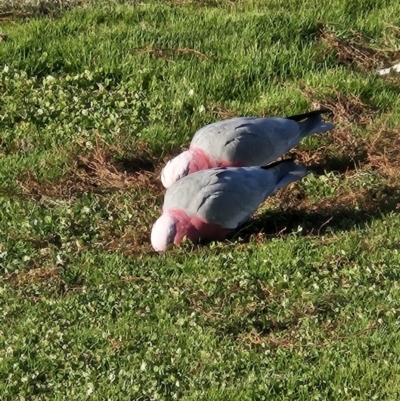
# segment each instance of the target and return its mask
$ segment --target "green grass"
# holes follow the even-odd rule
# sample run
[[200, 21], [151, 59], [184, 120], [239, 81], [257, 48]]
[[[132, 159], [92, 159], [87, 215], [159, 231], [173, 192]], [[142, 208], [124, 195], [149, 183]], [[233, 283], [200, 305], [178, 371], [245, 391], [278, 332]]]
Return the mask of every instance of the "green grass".
[[[400, 214], [400, 153], [400, 77], [375, 75], [375, 68], [393, 65], [400, 55], [400, 2], [334, 0], [326, 4], [309, 1], [97, 1], [74, 6], [73, 2], [45, 3], [36, 9], [28, 2], [1, 4], [2, 34], [9, 38], [0, 43], [0, 285], [0, 400], [110, 399], [117, 400], [398, 400], [400, 396]], [[193, 133], [204, 124], [234, 115], [286, 115], [300, 113], [317, 106], [329, 106], [337, 128], [333, 133], [306, 138], [291, 154], [315, 171], [302, 181], [282, 190], [262, 206], [251, 224], [229, 241], [193, 247], [189, 244], [160, 255], [151, 251], [148, 231], [159, 214], [163, 193], [157, 176], [165, 160], [188, 144]]]

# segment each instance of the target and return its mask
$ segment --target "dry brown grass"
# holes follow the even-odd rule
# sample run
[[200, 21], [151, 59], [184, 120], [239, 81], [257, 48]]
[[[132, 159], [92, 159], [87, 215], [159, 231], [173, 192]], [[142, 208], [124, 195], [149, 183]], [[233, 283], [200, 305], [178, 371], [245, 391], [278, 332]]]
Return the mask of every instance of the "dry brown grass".
[[117, 159], [113, 156], [113, 146], [106, 150], [107, 144], [97, 143], [93, 150], [85, 154], [78, 155], [75, 160], [69, 168], [69, 173], [58, 182], [53, 182], [43, 183], [36, 180], [30, 170], [26, 170], [19, 178], [17, 182], [22, 190], [21, 195], [69, 199], [78, 196], [82, 193], [86, 192], [97, 193], [104, 193], [116, 191], [124, 189], [132, 189], [145, 187], [151, 190], [157, 191], [161, 189], [161, 184], [157, 177], [157, 172], [155, 172], [155, 162], [144, 149], [137, 149], [138, 155], [131, 158]]
[[[297, 232], [300, 227], [302, 236], [320, 236], [329, 231], [331, 232], [347, 230], [356, 226], [362, 227], [375, 219], [381, 218], [382, 213], [400, 212], [400, 187], [397, 185], [381, 184], [372, 188], [364, 188], [340, 187], [335, 191], [334, 195], [322, 200], [316, 201], [308, 197], [297, 183], [279, 191], [277, 195], [269, 200], [267, 204], [273, 211], [264, 210], [258, 213], [250, 226], [244, 228], [239, 234], [243, 242], [254, 241], [261, 243], [267, 238], [280, 237], [285, 237], [291, 233]], [[347, 178], [343, 176], [343, 181]]]
[[53, 16], [57, 15], [61, 12], [69, 9], [73, 7], [88, 5], [93, 0], [0, 0], [0, 21], [5, 21], [17, 18], [27, 18], [35, 16]]
[[267, 345], [273, 349], [276, 348], [284, 348], [293, 349], [294, 347], [321, 348], [326, 347], [337, 341], [343, 341], [352, 338], [363, 338], [369, 336], [370, 331], [379, 330], [380, 326], [379, 324], [372, 324], [362, 330], [356, 332], [351, 335], [341, 336], [336, 335], [332, 336], [335, 332], [336, 327], [334, 325], [323, 323], [321, 326], [323, 329], [321, 337], [318, 342], [306, 342], [298, 336], [298, 332], [297, 328], [293, 328], [284, 332], [284, 334], [277, 334], [273, 332], [272, 333], [254, 332], [240, 336], [239, 339], [242, 343], [248, 343], [253, 346]]
[[370, 71], [382, 66], [389, 66], [400, 58], [400, 51], [394, 48], [377, 46], [372, 39], [356, 31], [351, 31], [351, 37], [346, 39], [340, 37], [325, 26], [322, 25], [320, 29], [320, 37], [327, 47], [327, 52], [334, 51], [336, 52], [339, 62], [347, 66], [355, 66], [357, 69]]
[[102, 239], [90, 246], [113, 252], [123, 252], [139, 254], [153, 253], [150, 244], [150, 229], [154, 216], [148, 213], [149, 208], [156, 208], [164, 191], [159, 176], [159, 169], [155, 163], [155, 159], [149, 156], [147, 147], [143, 144], [135, 144], [136, 156], [128, 158], [118, 158], [114, 156], [116, 148], [99, 141], [92, 150], [76, 156], [74, 161], [69, 167], [68, 173], [58, 181], [42, 182], [36, 179], [30, 170], [26, 170], [18, 179], [20, 191], [6, 192], [10, 196], [34, 198], [42, 202], [56, 204], [58, 200], [74, 202], [85, 193], [106, 200], [109, 207], [116, 211], [124, 209], [127, 198], [131, 198], [130, 206], [132, 214], [136, 216], [135, 221], [132, 225], [126, 225], [124, 229], [120, 230], [104, 221], [94, 222]]
[[238, 117], [238, 114], [231, 110], [230, 110], [223, 106], [219, 103], [213, 103], [208, 105], [207, 104], [207, 109], [210, 111], [220, 119], [222, 120], [231, 118]]
[[[358, 136], [354, 135], [352, 129], [354, 125], [339, 127], [332, 132], [328, 134], [329, 142], [328, 144], [314, 151], [305, 151], [300, 148], [291, 152], [301, 162], [305, 164], [318, 173], [322, 173], [326, 171], [333, 171], [345, 174], [352, 174], [353, 170], [366, 171], [373, 170], [383, 178], [387, 179], [387, 184], [395, 184], [400, 171], [400, 130], [388, 126], [388, 116], [379, 124], [375, 124], [367, 117], [362, 117], [363, 125], [369, 125], [369, 132], [364, 136]], [[375, 126], [375, 131], [370, 128]]]
[[[334, 98], [315, 101], [318, 96], [315, 89], [305, 86], [301, 89], [295, 88], [317, 108], [323, 108], [331, 111], [331, 117], [327, 119], [335, 123], [336, 128], [326, 136], [328, 143], [316, 150], [310, 151], [303, 151], [301, 145], [289, 153], [300, 161], [319, 173], [326, 171], [335, 171], [339, 173], [346, 173], [357, 168], [364, 170], [375, 169], [380, 175], [388, 180], [388, 184], [393, 184], [399, 174], [400, 166], [399, 156], [400, 148], [400, 132], [397, 128], [389, 127], [388, 122], [391, 116], [387, 115], [380, 116], [380, 122], [375, 122], [378, 112], [364, 103], [357, 95], [343, 95], [334, 88], [330, 88], [330, 92], [335, 94]], [[365, 131], [365, 136], [353, 135], [356, 129]]]
[[238, 4], [234, 1], [236, 0], [165, 0], [165, 3], [174, 6], [184, 6], [193, 5], [197, 7], [215, 7], [223, 5], [230, 6], [234, 6]]
[[41, 283], [51, 284], [55, 286], [58, 286], [62, 284], [62, 280], [60, 276], [60, 273], [62, 269], [61, 267], [38, 267], [36, 268], [32, 268], [27, 271], [19, 271], [11, 273], [5, 276], [4, 280], [16, 286], [24, 287], [27, 283], [30, 285], [34, 283], [40, 284]]
[[370, 125], [377, 111], [367, 105], [356, 95], [345, 95], [341, 93], [334, 87], [326, 87], [325, 89], [334, 94], [335, 97], [320, 99], [319, 91], [316, 89], [306, 85], [302, 84], [300, 88], [292, 86], [288, 83], [285, 83], [286, 86], [301, 93], [303, 97], [307, 99], [312, 104], [315, 109], [325, 109], [330, 111], [333, 117], [333, 121], [340, 124], [347, 123], [355, 123], [361, 126]]

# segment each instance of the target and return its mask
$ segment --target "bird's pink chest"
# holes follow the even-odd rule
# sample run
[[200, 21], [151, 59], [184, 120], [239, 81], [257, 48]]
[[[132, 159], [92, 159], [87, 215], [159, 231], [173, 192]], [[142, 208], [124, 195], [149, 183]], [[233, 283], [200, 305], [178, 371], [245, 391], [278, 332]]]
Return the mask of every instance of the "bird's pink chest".
[[197, 241], [201, 239], [208, 240], [222, 240], [228, 237], [233, 231], [233, 230], [223, 228], [219, 225], [207, 222], [197, 216], [191, 216], [190, 221], [192, 229], [193, 230], [189, 230], [189, 234], [188, 237], [194, 242], [190, 237], [192, 231], [193, 231], [193, 235], [197, 238]]
[[177, 223], [177, 229], [174, 241], [175, 244], [180, 244], [185, 236], [194, 243], [197, 243], [201, 240], [222, 240], [227, 238], [234, 230], [224, 228], [216, 224], [210, 223], [195, 215], [189, 217], [181, 208], [167, 211], [173, 215]]
[[197, 148], [192, 148], [191, 146], [190, 150], [193, 156], [191, 162], [189, 166], [189, 174], [193, 173], [197, 171], [204, 170], [215, 167], [217, 167], [217, 166], [214, 160], [205, 152], [201, 149]]
[[232, 162], [228, 160], [217, 160], [213, 159], [210, 155], [203, 150], [199, 148], [192, 147], [191, 150], [194, 156], [192, 160], [191, 164], [189, 168], [189, 173], [192, 173], [201, 170], [218, 167], [243, 167], [245, 164], [237, 162]]

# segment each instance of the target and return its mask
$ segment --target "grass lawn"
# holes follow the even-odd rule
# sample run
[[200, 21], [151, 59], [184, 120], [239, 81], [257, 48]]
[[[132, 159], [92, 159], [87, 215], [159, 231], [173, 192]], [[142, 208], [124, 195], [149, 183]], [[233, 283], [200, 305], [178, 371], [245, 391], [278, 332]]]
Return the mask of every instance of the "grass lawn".
[[[400, 74], [379, 76], [375, 69], [390, 66], [400, 59], [400, 2], [396, 0], [332, 0], [326, 3], [308, 0], [199, 1], [177, 0], [42, 2], [40, 8], [27, 1], [0, 4], [0, 400], [351, 400], [400, 400], [400, 93]], [[158, 177], [165, 161], [187, 146], [194, 132], [207, 123], [239, 115], [287, 115], [301, 113], [319, 107], [329, 107], [336, 129], [331, 133], [309, 137], [289, 153], [313, 172], [303, 180], [280, 191], [262, 206], [252, 222], [229, 241], [197, 246], [187, 244], [160, 255], [152, 251], [149, 241], [150, 227], [159, 214], [164, 192]]]

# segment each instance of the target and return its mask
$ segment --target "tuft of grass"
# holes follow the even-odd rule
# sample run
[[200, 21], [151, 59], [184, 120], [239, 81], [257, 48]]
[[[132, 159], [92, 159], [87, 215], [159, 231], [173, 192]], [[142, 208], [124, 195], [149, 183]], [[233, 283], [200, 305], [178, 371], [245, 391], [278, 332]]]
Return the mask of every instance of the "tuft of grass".
[[[167, 400], [395, 400], [399, 398], [399, 300], [400, 245], [399, 128], [400, 117], [399, 76], [377, 76], [374, 69], [397, 62], [400, 3], [387, 0], [336, 1], [317, 5], [314, 1], [148, 0], [28, 2], [0, 2], [0, 253], [0, 398], [6, 400], [116, 399]], [[207, 123], [239, 115], [291, 115], [319, 107], [329, 108], [336, 130], [327, 134], [310, 136], [289, 153], [312, 171], [304, 180], [281, 190], [261, 207], [252, 221], [228, 241], [196, 246], [188, 244], [159, 255], [150, 248], [149, 229], [159, 215], [164, 191], [158, 177], [164, 162], [187, 146], [194, 132]]]

